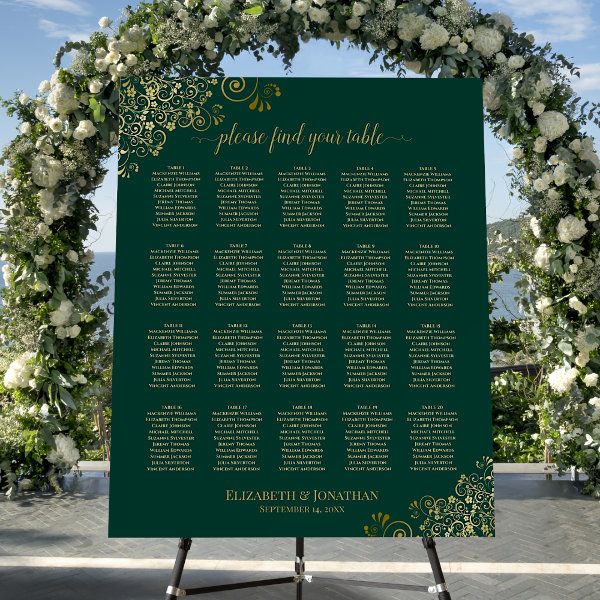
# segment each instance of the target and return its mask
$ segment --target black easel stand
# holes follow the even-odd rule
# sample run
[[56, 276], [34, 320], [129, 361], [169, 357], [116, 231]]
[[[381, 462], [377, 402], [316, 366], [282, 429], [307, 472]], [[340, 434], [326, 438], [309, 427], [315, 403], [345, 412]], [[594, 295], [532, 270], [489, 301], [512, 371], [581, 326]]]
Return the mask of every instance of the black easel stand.
[[[179, 588], [187, 555], [191, 547], [192, 538], [181, 538], [177, 555], [170, 582], [166, 592], [166, 600], [176, 600], [181, 597], [255, 587], [293, 583], [296, 587], [296, 600], [303, 600], [303, 582], [311, 583], [313, 576], [305, 574], [304, 547], [304, 537], [297, 537], [296, 544], [295, 575], [287, 577], [202, 587], [185, 589]], [[437, 595], [438, 600], [451, 600], [437, 553], [435, 540], [431, 538], [423, 538], [422, 541], [428, 556], [432, 571], [435, 584], [430, 586], [423, 586], [344, 579], [321, 577], [317, 577], [320, 582], [352, 586], [424, 592]]]

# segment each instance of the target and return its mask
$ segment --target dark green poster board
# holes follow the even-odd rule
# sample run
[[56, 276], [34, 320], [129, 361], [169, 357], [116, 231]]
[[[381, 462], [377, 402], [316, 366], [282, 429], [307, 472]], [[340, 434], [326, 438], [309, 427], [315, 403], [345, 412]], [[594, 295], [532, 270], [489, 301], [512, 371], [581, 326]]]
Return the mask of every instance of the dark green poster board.
[[479, 80], [302, 79], [125, 79], [121, 85], [112, 468], [109, 527], [111, 536], [489, 536], [494, 531], [489, 372], [482, 97]]

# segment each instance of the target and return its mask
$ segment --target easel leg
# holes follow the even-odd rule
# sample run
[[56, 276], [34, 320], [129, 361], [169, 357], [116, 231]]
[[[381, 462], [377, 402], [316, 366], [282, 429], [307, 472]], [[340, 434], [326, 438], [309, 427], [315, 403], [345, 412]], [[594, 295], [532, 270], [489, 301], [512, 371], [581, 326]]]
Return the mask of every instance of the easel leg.
[[302, 600], [303, 596], [303, 577], [305, 568], [304, 559], [304, 537], [296, 537], [296, 549], [295, 570], [297, 578], [296, 589], [296, 600]]
[[179, 542], [178, 552], [172, 573], [169, 586], [167, 589], [165, 600], [176, 600], [181, 594], [178, 593], [180, 590], [179, 586], [181, 581], [183, 571], [188, 553], [191, 547], [192, 542], [192, 538], [181, 538]]
[[448, 592], [445, 580], [437, 552], [435, 540], [432, 538], [427, 537], [422, 539], [431, 567], [435, 582], [439, 600], [451, 600], [450, 592]]

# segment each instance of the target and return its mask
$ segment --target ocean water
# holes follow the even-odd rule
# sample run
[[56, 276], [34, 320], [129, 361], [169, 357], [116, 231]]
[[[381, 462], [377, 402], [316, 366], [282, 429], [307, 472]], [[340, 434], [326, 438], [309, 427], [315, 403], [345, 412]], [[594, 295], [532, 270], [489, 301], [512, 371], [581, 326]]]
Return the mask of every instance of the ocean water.
[[496, 307], [491, 316], [497, 318], [504, 317], [510, 320], [521, 318], [524, 316], [520, 313], [516, 299], [518, 294], [515, 285], [521, 277], [521, 272], [512, 269], [508, 274], [505, 274], [503, 280], [493, 285], [491, 291], [490, 298], [496, 298]]
[[[518, 271], [511, 271], [509, 274], [505, 275], [503, 281], [493, 285], [492, 288], [491, 297], [497, 298], [496, 307], [492, 317], [505, 317], [510, 320], [520, 317], [516, 300], [517, 292], [514, 284], [519, 280], [521, 275]], [[98, 304], [104, 307], [108, 306], [112, 308], [114, 303], [114, 279], [112, 274], [115, 268], [115, 252], [98, 252], [95, 256], [95, 260], [91, 268], [91, 277], [93, 282], [97, 277], [107, 271], [111, 272], [111, 279], [109, 283], [109, 295]], [[111, 314], [109, 325], [112, 332], [113, 319]], [[3, 278], [0, 278], [0, 287], [4, 286]]]

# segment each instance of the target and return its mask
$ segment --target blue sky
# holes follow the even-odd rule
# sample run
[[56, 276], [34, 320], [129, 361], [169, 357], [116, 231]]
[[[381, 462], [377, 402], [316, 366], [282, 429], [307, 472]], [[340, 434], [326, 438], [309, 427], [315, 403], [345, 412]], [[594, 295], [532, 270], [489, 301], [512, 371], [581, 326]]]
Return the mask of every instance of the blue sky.
[[[96, 29], [98, 19], [103, 15], [116, 19], [127, 0], [0, 0], [0, 55], [4, 56], [0, 81], [0, 96], [7, 97], [18, 89], [34, 96], [39, 81], [48, 78], [53, 71], [52, 59], [57, 48], [66, 39], [78, 40]], [[534, 33], [538, 41], [550, 41], [555, 49], [572, 58], [582, 71], [582, 78], [573, 85], [584, 98], [598, 101], [600, 97], [600, 3], [596, 0], [481, 0], [477, 5], [484, 10], [505, 12], [513, 18], [517, 29]], [[291, 76], [330, 76], [375, 77], [381, 75], [377, 68], [368, 64], [368, 54], [346, 49], [338, 51], [325, 43], [311, 42], [303, 47], [294, 64]], [[508, 148], [488, 133], [486, 139], [487, 222], [519, 215], [525, 207], [508, 195], [505, 174], [508, 168]], [[116, 187], [115, 160], [110, 162], [110, 173], [103, 187], [95, 197], [101, 215], [99, 230], [89, 241], [94, 251], [113, 251], [115, 242]], [[264, 76], [285, 76], [281, 63], [272, 59], [258, 63], [248, 54], [224, 65], [227, 75]], [[7, 142], [15, 135], [15, 122], [0, 114], [0, 145]]]

